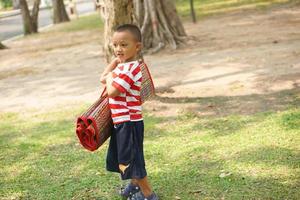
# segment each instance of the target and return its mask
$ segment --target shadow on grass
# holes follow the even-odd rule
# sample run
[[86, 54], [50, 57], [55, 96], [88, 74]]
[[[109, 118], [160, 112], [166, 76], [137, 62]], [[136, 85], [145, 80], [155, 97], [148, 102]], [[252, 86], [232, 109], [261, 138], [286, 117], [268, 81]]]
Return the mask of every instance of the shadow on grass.
[[244, 151], [240, 152], [238, 156], [231, 159], [238, 161], [236, 162], [255, 163], [257, 164], [262, 163], [271, 166], [277, 165], [286, 166], [295, 169], [300, 167], [300, 153], [295, 150], [296, 149], [291, 149], [273, 146], [264, 146], [266, 147], [261, 147], [251, 151], [251, 150]]
[[[27, 127], [24, 123], [19, 121], [15, 122], [8, 122], [6, 126], [1, 126], [0, 143], [0, 147], [7, 149], [9, 152], [9, 159], [3, 165], [12, 165], [19, 162], [19, 158], [26, 160], [27, 157], [37, 156], [37, 152], [43, 152], [44, 148], [56, 143], [64, 143], [64, 139], [69, 140], [70, 134], [73, 134], [75, 139], [74, 127], [74, 123], [72, 121], [64, 120], [58, 120], [60, 121], [40, 122], [35, 125]], [[19, 127], [15, 125], [19, 123]]]
[[296, 87], [292, 89], [275, 92], [268, 94], [255, 94], [236, 96], [225, 96], [203, 97], [166, 97], [157, 95], [155, 99], [160, 102], [170, 104], [187, 104], [196, 103], [197, 107], [189, 111], [196, 113], [199, 112], [210, 114], [200, 114], [205, 117], [208, 116], [225, 116], [238, 114], [239, 115], [250, 115], [261, 112], [276, 111], [281, 111], [286, 109], [289, 107], [300, 107], [299, 93], [300, 95], [300, 87], [296, 86]]
[[28, 156], [22, 161], [19, 160], [23, 155], [16, 156], [16, 163], [10, 163], [10, 165], [17, 165], [22, 168], [18, 170], [20, 172], [13, 177], [7, 177], [3, 185], [2, 189], [7, 196], [12, 196], [12, 194], [17, 193], [21, 194], [20, 199], [104, 199], [109, 199], [110, 193], [114, 188], [117, 182], [117, 177], [113, 178], [107, 173], [105, 173], [105, 159], [106, 147], [101, 147], [97, 153], [92, 153], [85, 150], [78, 144], [77, 138], [71, 141], [63, 144], [58, 144], [44, 145], [42, 148], [24, 152]]
[[300, 128], [300, 112], [294, 112], [292, 113], [288, 113], [283, 115], [281, 121], [282, 126], [287, 130], [291, 129], [295, 129], [295, 130]]

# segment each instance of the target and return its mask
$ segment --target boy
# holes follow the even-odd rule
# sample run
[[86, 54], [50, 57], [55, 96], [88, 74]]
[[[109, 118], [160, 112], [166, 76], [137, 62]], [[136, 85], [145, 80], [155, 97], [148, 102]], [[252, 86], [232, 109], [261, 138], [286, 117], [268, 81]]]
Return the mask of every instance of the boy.
[[122, 180], [131, 179], [131, 182], [125, 188], [120, 190], [120, 195], [131, 200], [158, 200], [158, 196], [153, 192], [147, 179], [143, 150], [144, 127], [142, 115], [140, 91], [142, 78], [142, 74], [137, 56], [141, 50], [142, 46], [141, 32], [137, 26], [130, 24], [125, 24], [116, 28], [112, 38], [113, 48], [116, 58], [107, 66], [101, 76], [101, 82], [106, 84], [106, 89], [109, 99], [109, 105], [111, 110], [114, 127], [110, 140], [106, 162], [108, 171], [120, 173]]

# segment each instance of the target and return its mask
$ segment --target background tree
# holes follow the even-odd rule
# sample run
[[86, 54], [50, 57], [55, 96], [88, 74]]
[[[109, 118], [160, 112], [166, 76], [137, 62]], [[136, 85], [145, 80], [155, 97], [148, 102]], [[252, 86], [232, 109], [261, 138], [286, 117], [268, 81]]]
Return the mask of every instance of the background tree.
[[190, 4], [191, 16], [194, 24], [195, 22], [196, 24], [196, 16], [194, 8], [194, 1], [192, 0], [190, 0]]
[[35, 0], [34, 3], [31, 14], [28, 8], [28, 5], [26, 0], [20, 0], [20, 7], [23, 21], [24, 33], [25, 35], [35, 33], [39, 32], [38, 31], [38, 16], [39, 10], [40, 0]]
[[149, 49], [150, 53], [157, 52], [162, 48], [166, 46], [176, 49], [179, 44], [184, 42], [187, 35], [186, 34], [184, 28], [178, 15], [175, 6], [174, 1], [170, 0], [150, 0], [152, 1], [144, 0], [134, 0], [135, 12], [135, 20], [141, 29], [144, 41], [143, 42], [145, 49]]
[[20, 0], [12, 0], [13, 8], [15, 9], [19, 9], [20, 7]]
[[104, 28], [104, 50], [106, 54], [106, 59], [109, 63], [111, 59], [113, 54], [113, 50], [111, 46], [111, 41], [113, 30], [118, 26], [125, 23], [133, 23], [133, 12], [134, 14], [133, 4], [132, 0], [104, 0], [105, 7], [104, 18], [105, 23]]
[[66, 11], [65, 4], [64, 6], [64, 1], [62, 0], [53, 0], [53, 23], [55, 24], [63, 22], [70, 21], [70, 20]]
[[7, 47], [0, 42], [0, 51], [2, 49], [6, 49]]
[[104, 17], [105, 22], [104, 43], [104, 49], [106, 53], [106, 58], [108, 62], [112, 54], [112, 50], [110, 46], [112, 31], [118, 25], [126, 23], [132, 23], [137, 24], [140, 28], [142, 33], [143, 39], [144, 50], [146, 50], [150, 53], [154, 53], [167, 46], [171, 47], [172, 49], [176, 49], [180, 43], [184, 43], [186, 36], [185, 30], [177, 13], [175, 5], [172, 0], [134, 0], [133, 2], [130, 0], [124, 0], [120, 1], [116, 0], [105, 0], [105, 12]]

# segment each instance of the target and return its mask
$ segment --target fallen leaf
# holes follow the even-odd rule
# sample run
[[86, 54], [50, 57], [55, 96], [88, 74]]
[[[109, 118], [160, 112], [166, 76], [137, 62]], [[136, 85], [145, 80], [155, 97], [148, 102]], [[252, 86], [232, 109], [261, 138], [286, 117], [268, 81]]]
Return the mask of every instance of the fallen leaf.
[[231, 175], [233, 173], [229, 172], [222, 172], [219, 176], [220, 178], [224, 178]]

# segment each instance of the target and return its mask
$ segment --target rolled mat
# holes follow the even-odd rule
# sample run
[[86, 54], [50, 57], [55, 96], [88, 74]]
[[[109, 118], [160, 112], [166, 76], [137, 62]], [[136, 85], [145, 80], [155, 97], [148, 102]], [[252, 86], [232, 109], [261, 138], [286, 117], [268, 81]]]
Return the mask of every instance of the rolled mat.
[[[86, 149], [90, 151], [94, 151], [98, 149], [110, 136], [112, 132], [113, 124], [111, 116], [111, 113], [108, 102], [108, 98], [106, 95], [102, 95], [105, 93], [105, 87], [101, 95], [95, 103], [91, 105], [88, 109], [77, 118], [76, 127], [76, 133], [80, 143]], [[154, 96], [155, 92], [153, 81], [151, 75], [147, 66], [144, 62], [140, 62], [140, 66], [142, 73], [141, 98], [141, 102], [143, 103], [150, 98]]]

